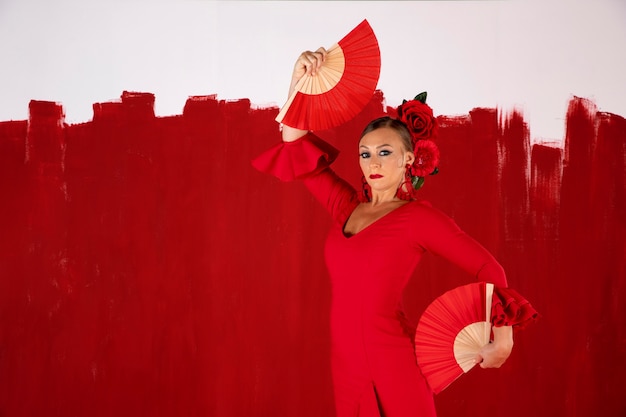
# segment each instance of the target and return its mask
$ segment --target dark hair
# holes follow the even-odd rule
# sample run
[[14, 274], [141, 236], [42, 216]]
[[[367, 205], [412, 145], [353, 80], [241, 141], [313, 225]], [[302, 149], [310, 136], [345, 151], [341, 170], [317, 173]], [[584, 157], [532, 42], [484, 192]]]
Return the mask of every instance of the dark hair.
[[384, 116], [373, 120], [367, 125], [361, 134], [360, 139], [367, 134], [381, 128], [390, 128], [396, 132], [400, 137], [406, 150], [412, 152], [414, 151], [413, 147], [412, 136], [406, 125], [400, 120], [388, 116]]

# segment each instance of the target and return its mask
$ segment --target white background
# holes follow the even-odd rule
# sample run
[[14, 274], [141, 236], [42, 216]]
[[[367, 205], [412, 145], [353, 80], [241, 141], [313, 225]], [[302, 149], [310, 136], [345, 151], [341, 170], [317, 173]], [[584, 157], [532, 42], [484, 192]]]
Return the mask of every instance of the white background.
[[117, 100], [124, 90], [155, 93], [157, 116], [180, 114], [189, 95], [217, 94], [220, 99], [250, 98], [256, 106], [283, 105], [292, 66], [300, 51], [334, 44], [365, 18], [377, 34], [383, 63], [378, 86], [385, 94], [388, 105], [396, 105], [426, 89], [430, 95], [428, 101], [438, 115], [465, 114], [474, 107], [499, 107], [504, 113], [518, 107], [530, 124], [533, 141], [561, 142], [567, 105], [573, 95], [592, 99], [601, 110], [626, 116], [626, 0], [398, 1], [352, 1], [340, 2], [308, 1], [273, 1], [130, 0], [126, 1], [84, 0], [0, 0], [0, 121], [27, 119], [30, 99], [55, 101], [64, 104], [67, 123], [78, 123], [92, 119], [92, 103]]

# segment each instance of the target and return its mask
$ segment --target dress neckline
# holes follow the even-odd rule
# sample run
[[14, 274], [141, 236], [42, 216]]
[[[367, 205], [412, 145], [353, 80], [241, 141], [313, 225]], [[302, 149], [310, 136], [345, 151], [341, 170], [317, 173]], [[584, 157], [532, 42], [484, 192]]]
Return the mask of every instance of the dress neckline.
[[359, 205], [357, 204], [353, 209], [346, 219], [341, 228], [341, 233], [344, 239], [351, 239], [361, 234], [374, 226], [382, 221], [389, 216], [414, 202], [415, 201], [409, 201], [391, 210], [385, 214], [375, 220], [369, 224], [359, 231], [353, 234], [349, 234], [345, 232], [345, 228], [349, 220], [353, 216], [354, 212]]

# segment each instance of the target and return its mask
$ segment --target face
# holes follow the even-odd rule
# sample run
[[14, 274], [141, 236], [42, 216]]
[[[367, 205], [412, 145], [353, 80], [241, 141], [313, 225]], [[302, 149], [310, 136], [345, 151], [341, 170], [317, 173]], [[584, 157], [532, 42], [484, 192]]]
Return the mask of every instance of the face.
[[384, 127], [370, 132], [363, 136], [359, 144], [359, 156], [360, 166], [364, 176], [373, 191], [381, 192], [388, 191], [395, 193], [402, 182], [405, 174], [406, 165], [412, 163], [414, 159], [414, 154], [406, 149], [398, 133], [391, 128]]

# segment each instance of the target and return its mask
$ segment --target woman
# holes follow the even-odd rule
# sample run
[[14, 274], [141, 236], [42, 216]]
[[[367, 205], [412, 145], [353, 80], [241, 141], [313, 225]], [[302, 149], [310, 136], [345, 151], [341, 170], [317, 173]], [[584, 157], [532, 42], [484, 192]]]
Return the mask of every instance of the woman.
[[[411, 416], [435, 416], [433, 396], [416, 362], [411, 338], [403, 329], [399, 304], [402, 291], [424, 252], [429, 251], [446, 258], [475, 276], [478, 281], [488, 281], [503, 289], [507, 284], [505, 275], [500, 265], [483, 247], [460, 230], [451, 219], [425, 202], [414, 199], [409, 173], [416, 167], [412, 134], [403, 122], [388, 117], [375, 120], [366, 127], [358, 145], [359, 163], [366, 182], [365, 192], [361, 196], [328, 167], [338, 152], [308, 131], [282, 126], [283, 143], [262, 154], [253, 162], [257, 169], [275, 175], [283, 180], [301, 179], [334, 218], [334, 224], [326, 242], [325, 256], [331, 279], [332, 294], [331, 309], [331, 361], [337, 417], [381, 415], [388, 417]], [[513, 345], [512, 326], [493, 327], [494, 341], [483, 348], [475, 360], [484, 368], [499, 368], [510, 355]], [[291, 81], [290, 95], [298, 81], [306, 74], [315, 75], [325, 59], [326, 51], [322, 47], [315, 52], [306, 51], [297, 58]]]

